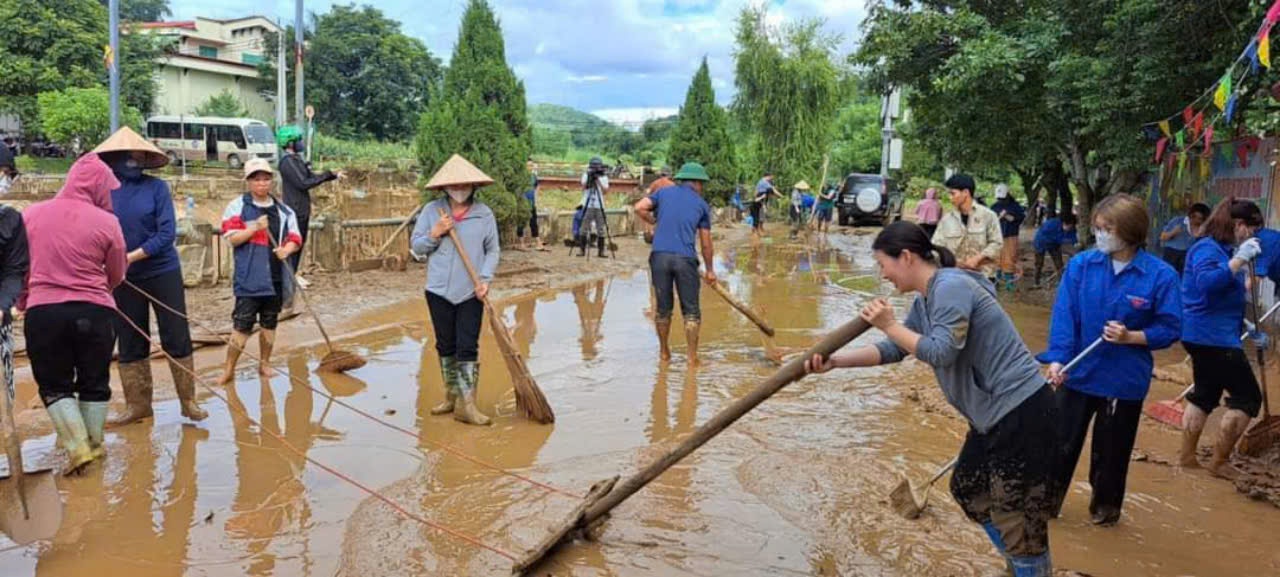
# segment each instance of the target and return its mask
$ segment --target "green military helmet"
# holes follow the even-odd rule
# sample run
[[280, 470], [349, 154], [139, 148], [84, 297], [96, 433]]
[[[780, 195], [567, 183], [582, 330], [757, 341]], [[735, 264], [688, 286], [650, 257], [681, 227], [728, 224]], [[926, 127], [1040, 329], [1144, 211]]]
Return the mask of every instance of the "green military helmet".
[[686, 162], [680, 169], [675, 176], [675, 180], [680, 181], [696, 180], [705, 182], [710, 180], [709, 176], [703, 166], [696, 162]]
[[277, 145], [282, 148], [286, 147], [291, 143], [297, 141], [302, 140], [303, 136], [302, 130], [297, 125], [282, 125], [276, 129], [276, 137]]

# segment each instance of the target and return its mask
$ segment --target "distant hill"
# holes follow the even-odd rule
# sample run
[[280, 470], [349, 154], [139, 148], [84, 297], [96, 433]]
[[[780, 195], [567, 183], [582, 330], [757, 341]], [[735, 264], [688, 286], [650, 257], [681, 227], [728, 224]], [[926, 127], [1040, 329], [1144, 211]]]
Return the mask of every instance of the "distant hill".
[[597, 130], [603, 132], [609, 131], [614, 126], [605, 120], [597, 116], [565, 106], [550, 104], [537, 104], [529, 108], [529, 118], [532, 125], [539, 128], [564, 131], [588, 131]]

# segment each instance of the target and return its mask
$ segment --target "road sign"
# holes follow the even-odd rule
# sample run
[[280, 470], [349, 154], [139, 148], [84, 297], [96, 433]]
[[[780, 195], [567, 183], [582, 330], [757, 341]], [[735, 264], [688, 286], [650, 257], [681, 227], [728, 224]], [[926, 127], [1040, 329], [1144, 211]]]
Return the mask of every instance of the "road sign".
[[315, 108], [311, 105], [307, 105], [304, 112], [305, 116], [309, 121], [313, 119], [315, 115]]

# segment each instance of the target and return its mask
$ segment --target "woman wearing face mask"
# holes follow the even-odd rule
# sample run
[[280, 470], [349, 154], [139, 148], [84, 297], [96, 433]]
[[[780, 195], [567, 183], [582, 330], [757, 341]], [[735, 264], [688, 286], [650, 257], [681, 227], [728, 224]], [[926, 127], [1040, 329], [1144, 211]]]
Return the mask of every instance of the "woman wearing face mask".
[[[446, 191], [446, 196], [428, 204], [421, 213], [411, 237], [412, 250], [416, 255], [427, 258], [427, 282], [425, 294], [436, 336], [436, 343], [447, 400], [430, 410], [433, 415], [453, 414], [456, 420], [473, 425], [489, 425], [491, 420], [476, 408], [475, 399], [478, 380], [478, 343], [489, 285], [499, 263], [499, 240], [495, 217], [489, 208], [475, 199], [475, 190], [494, 181], [459, 155], [455, 155], [428, 181], [427, 188]], [[462, 249], [475, 267], [482, 283], [478, 286], [474, 285], [458, 253]], [[456, 246], [450, 236], [450, 230], [455, 231], [462, 247]]]
[[1231, 478], [1235, 472], [1228, 461], [1236, 443], [1261, 406], [1261, 391], [1241, 344], [1246, 303], [1246, 277], [1248, 265], [1262, 254], [1260, 243], [1253, 235], [1263, 224], [1261, 212], [1255, 203], [1227, 198], [1219, 203], [1201, 229], [1200, 236], [1188, 252], [1181, 287], [1183, 307], [1182, 341], [1192, 360], [1195, 387], [1186, 398], [1180, 464], [1185, 467], [1199, 467], [1195, 452], [1208, 415], [1218, 406], [1224, 391], [1229, 394], [1208, 471], [1216, 476]]
[[865, 346], [806, 361], [807, 372], [822, 373], [837, 368], [873, 366], [899, 362], [910, 354], [934, 368], [935, 375], [949, 402], [970, 422], [970, 429], [956, 462], [950, 490], [969, 518], [982, 526], [1016, 577], [1048, 577], [1052, 574], [1048, 534], [1053, 456], [1056, 440], [1054, 394], [1013, 324], [996, 299], [995, 286], [978, 272], [957, 269], [954, 255], [948, 249], [934, 245], [919, 225], [898, 221], [885, 228], [871, 245], [883, 275], [900, 291], [919, 293], [904, 323], [899, 324], [888, 301], [876, 299], [861, 310], [861, 317], [885, 333], [887, 338], [873, 346]]
[[[1048, 376], [1056, 391], [1060, 420], [1058, 462], [1055, 487], [1055, 509], [1060, 511], [1092, 420], [1093, 429], [1089, 478], [1092, 489], [1090, 509], [1092, 523], [1109, 527], [1119, 520], [1125, 493], [1127, 470], [1153, 368], [1152, 351], [1169, 347], [1181, 336], [1181, 307], [1177, 272], [1167, 263], [1143, 250], [1150, 222], [1142, 200], [1122, 193], [1104, 199], [1094, 211], [1094, 233], [1097, 245], [1071, 259], [1061, 279], [1053, 311], [1047, 350], [1038, 360], [1049, 364]], [[1105, 342], [1073, 368], [1069, 376], [1062, 368], [1101, 336]]]
[[[112, 170], [121, 186], [111, 192], [113, 210], [125, 235], [128, 264], [127, 282], [114, 290], [116, 307], [135, 325], [149, 330], [151, 311], [155, 312], [162, 349], [173, 359], [169, 366], [183, 416], [193, 421], [203, 420], [208, 415], [196, 402], [192, 343], [186, 314], [184, 285], [180, 259], [175, 245], [176, 229], [173, 202], [168, 184], [163, 180], [144, 174], [142, 170], [161, 168], [169, 162], [166, 155], [128, 127], [123, 127], [94, 150]], [[125, 425], [152, 416], [153, 381], [150, 360], [151, 342], [121, 318], [115, 318], [119, 355], [118, 369], [126, 403], [126, 412], [110, 421], [113, 426]], [[163, 306], [152, 303], [148, 296], [160, 302]]]

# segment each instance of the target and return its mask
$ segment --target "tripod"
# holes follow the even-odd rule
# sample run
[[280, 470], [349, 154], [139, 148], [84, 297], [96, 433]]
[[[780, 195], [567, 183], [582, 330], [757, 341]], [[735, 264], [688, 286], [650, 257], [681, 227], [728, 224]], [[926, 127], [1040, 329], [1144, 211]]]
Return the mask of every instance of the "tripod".
[[[586, 200], [583, 204], [584, 216], [584, 225], [586, 224], [585, 219], [585, 211], [590, 210], [590, 205], [593, 200], [598, 201], [602, 217], [602, 224], [605, 242], [610, 252], [611, 258], [616, 259], [616, 254], [615, 245], [612, 239], [608, 221], [608, 216], [604, 197], [598, 182], [599, 175], [595, 174], [589, 173], [587, 183], [588, 191], [588, 196]], [[586, 250], [587, 258], [591, 258], [589, 257], [590, 250]], [[580, 234], [584, 231], [579, 230]]]

